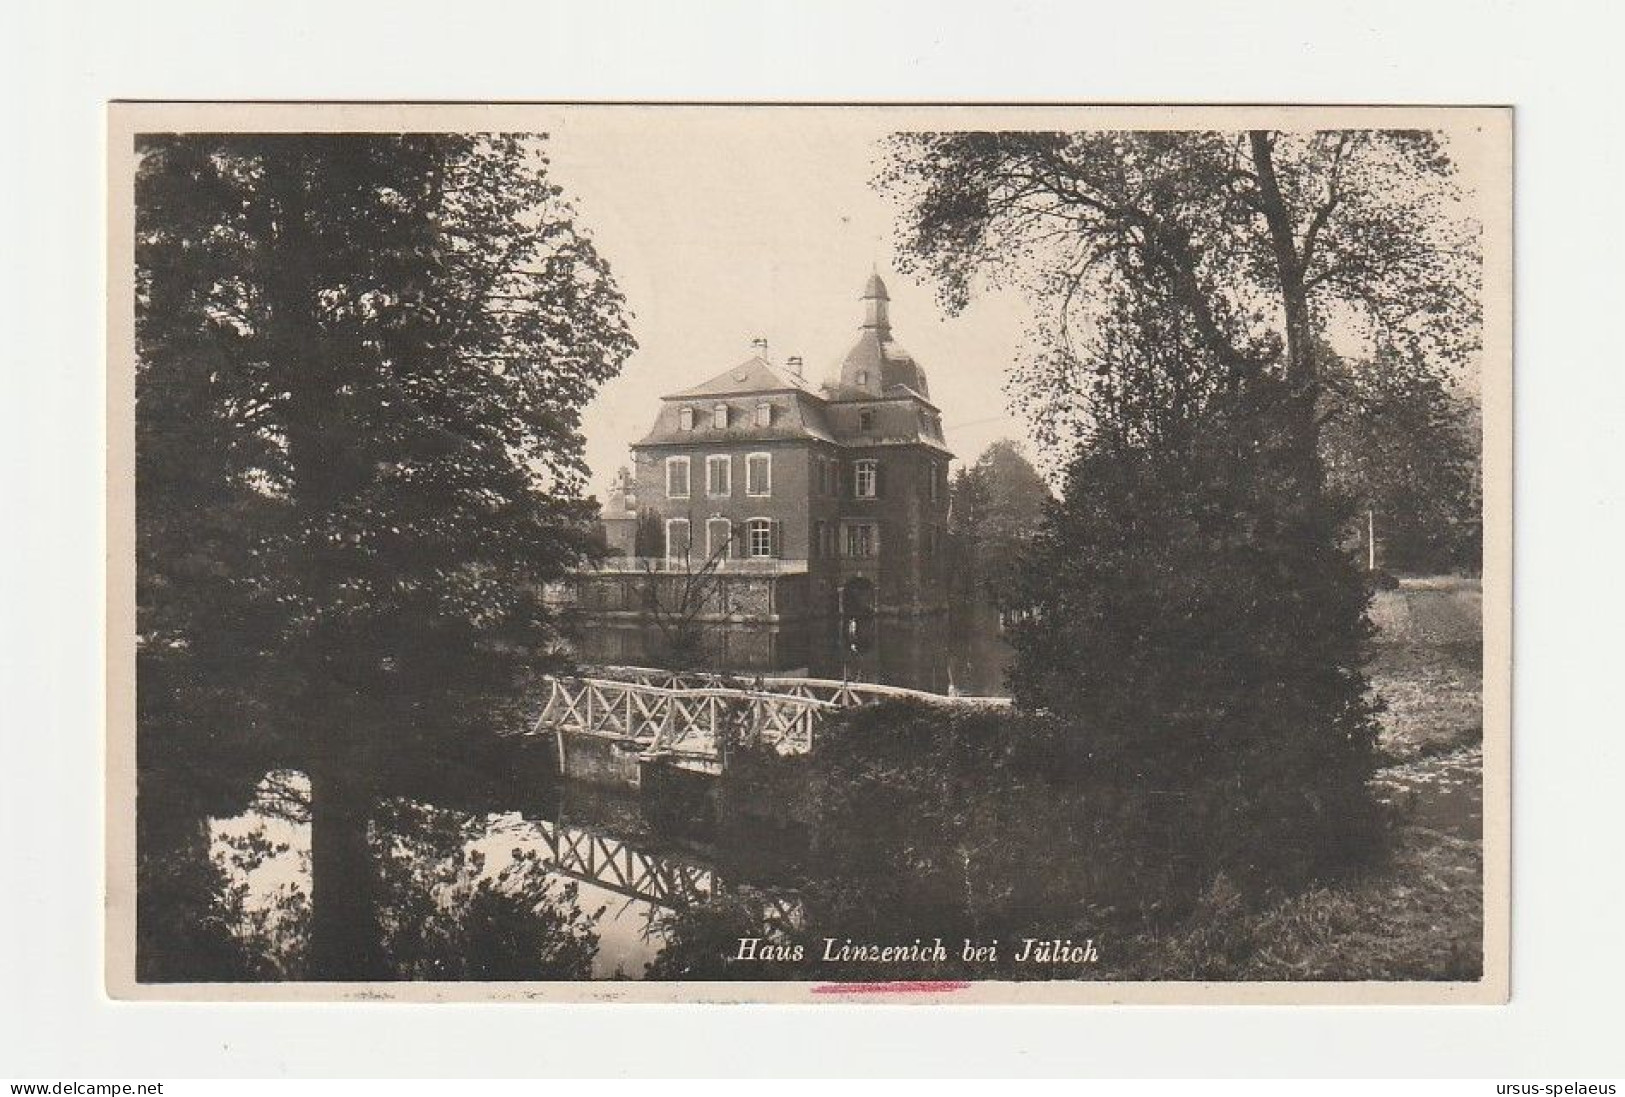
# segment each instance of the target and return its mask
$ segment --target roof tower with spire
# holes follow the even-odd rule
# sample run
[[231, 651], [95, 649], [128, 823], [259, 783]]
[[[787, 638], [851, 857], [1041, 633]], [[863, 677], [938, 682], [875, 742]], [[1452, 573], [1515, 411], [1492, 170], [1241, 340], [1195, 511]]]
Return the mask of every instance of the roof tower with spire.
[[837, 391], [831, 394], [833, 399], [855, 399], [881, 397], [894, 394], [893, 390], [902, 388], [928, 400], [929, 390], [924, 371], [907, 352], [893, 340], [889, 315], [889, 295], [882, 279], [876, 271], [869, 276], [860, 299], [864, 303], [863, 319], [858, 339], [844, 359]]

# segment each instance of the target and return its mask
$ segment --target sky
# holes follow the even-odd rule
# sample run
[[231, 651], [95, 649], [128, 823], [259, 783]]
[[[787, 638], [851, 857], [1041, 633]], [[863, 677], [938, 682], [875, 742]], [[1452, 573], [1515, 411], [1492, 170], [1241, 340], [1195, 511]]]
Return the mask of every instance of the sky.
[[[639, 348], [583, 415], [591, 490], [602, 499], [616, 470], [629, 462], [628, 446], [649, 431], [661, 397], [726, 371], [752, 355], [752, 340], [765, 337], [773, 362], [800, 355], [814, 384], [831, 377], [858, 333], [861, 289], [871, 270], [879, 271], [889, 288], [894, 338], [924, 367], [950, 449], [966, 463], [1002, 437], [1027, 442], [1027, 424], [1011, 412], [1004, 383], [1022, 348], [1030, 307], [1017, 293], [982, 291], [959, 317], [944, 316], [931, 290], [898, 270], [893, 245], [897, 209], [872, 186], [886, 136], [899, 128], [1054, 127], [1187, 128], [1193, 112], [1171, 108], [991, 108], [575, 106], [544, 111], [553, 178], [566, 191], [626, 297]], [[1480, 117], [1338, 108], [1212, 108], [1202, 112], [1203, 124], [1234, 128], [1295, 123], [1304, 128], [1421, 124], [1445, 133], [1470, 198], [1459, 213], [1481, 218], [1479, 183], [1493, 167]]]
[[925, 369], [950, 448], [965, 462], [1002, 437], [1026, 438], [1025, 426], [1008, 412], [1002, 381], [1019, 348], [1024, 322], [1020, 300], [998, 296], [979, 299], [959, 317], [943, 316], [930, 291], [896, 270], [892, 247], [894, 209], [870, 185], [882, 139], [893, 125], [874, 110], [795, 112], [793, 132], [766, 110], [589, 109], [568, 112], [551, 128], [548, 148], [554, 180], [565, 189], [627, 299], [639, 348], [583, 415], [592, 490], [602, 498], [615, 469], [628, 462], [628, 447], [651, 428], [660, 396], [705, 380], [751, 357], [753, 338], [765, 337], [774, 362], [799, 354], [814, 384], [834, 375], [858, 332], [862, 311], [858, 296], [872, 268], [889, 286], [894, 337]]

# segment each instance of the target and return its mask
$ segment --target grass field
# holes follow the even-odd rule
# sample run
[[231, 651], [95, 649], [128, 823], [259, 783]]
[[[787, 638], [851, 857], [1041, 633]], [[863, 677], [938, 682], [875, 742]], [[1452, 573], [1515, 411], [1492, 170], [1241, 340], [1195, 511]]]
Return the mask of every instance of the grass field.
[[1399, 590], [1379, 592], [1371, 609], [1378, 630], [1366, 668], [1375, 691], [1385, 704], [1381, 747], [1390, 760], [1398, 762], [1444, 753], [1480, 742], [1482, 734], [1482, 598], [1477, 580], [1454, 577], [1405, 580]]

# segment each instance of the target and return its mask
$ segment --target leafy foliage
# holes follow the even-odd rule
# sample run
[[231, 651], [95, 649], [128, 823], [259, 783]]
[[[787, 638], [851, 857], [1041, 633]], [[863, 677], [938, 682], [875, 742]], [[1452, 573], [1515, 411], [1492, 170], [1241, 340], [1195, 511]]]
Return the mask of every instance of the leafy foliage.
[[1064, 489], [1021, 567], [1012, 687], [1021, 705], [1076, 723], [1078, 734], [1123, 743], [1152, 796], [1175, 799], [1186, 835], [1213, 855], [1191, 867], [1224, 874], [1248, 892], [1297, 885], [1377, 854], [1381, 821], [1366, 782], [1375, 764], [1375, 729], [1360, 668], [1368, 592], [1346, 546], [1351, 529], [1346, 477], [1328, 486], [1323, 429], [1332, 363], [1327, 332], [1364, 346], [1379, 377], [1366, 384], [1416, 411], [1455, 369], [1473, 360], [1478, 340], [1476, 227], [1460, 214], [1446, 148], [1433, 133], [1360, 131], [1250, 133], [950, 133], [897, 135], [880, 181], [900, 199], [905, 262], [934, 279], [945, 307], [957, 311], [980, 285], [1016, 287], [1034, 303], [1031, 354], [1013, 370], [1012, 388]]
[[581, 909], [577, 884], [556, 885], [536, 850], [514, 847], [500, 869], [489, 871], [485, 854], [470, 844], [481, 831], [483, 820], [400, 800], [390, 804], [373, 838], [383, 868], [384, 898], [381, 908], [384, 948], [394, 978], [437, 980], [549, 980], [589, 978], [599, 942], [594, 920], [603, 911], [589, 912]]
[[[307, 736], [302, 720], [276, 721], [279, 711], [329, 711], [335, 695], [417, 714], [431, 705], [449, 719], [475, 697], [502, 694], [552, 637], [539, 587], [591, 548], [590, 517], [578, 496], [584, 477], [579, 409], [632, 348], [620, 299], [601, 260], [577, 228], [532, 138], [452, 135], [190, 135], [143, 138], [137, 179], [139, 622], [148, 687], [190, 707], [217, 693], [260, 723], [250, 732], [293, 735], [304, 749], [336, 742], [329, 727]], [[214, 726], [222, 714], [211, 709], [195, 719]], [[166, 675], [162, 653], [185, 665]], [[178, 718], [153, 726], [174, 733]]]
[[1383, 365], [1348, 363], [1328, 354], [1322, 450], [1326, 455], [1329, 484], [1370, 512], [1376, 532], [1378, 565], [1388, 570], [1421, 573], [1479, 570], [1482, 556], [1482, 490], [1479, 459], [1480, 429], [1477, 405], [1452, 391], [1436, 377], [1390, 361]]
[[[369, 780], [382, 754], [487, 732], [518, 717], [528, 681], [555, 661], [555, 626], [542, 600], [543, 585], [602, 547], [580, 490], [586, 481], [579, 411], [633, 349], [623, 298], [555, 183], [537, 136], [460, 134], [187, 135], [139, 137], [136, 189], [136, 361], [138, 737], [144, 811], [158, 794], [183, 796], [197, 814], [239, 811], [261, 773], [280, 765], [311, 773], [316, 827], [316, 925], [345, 890], [326, 870], [323, 790]], [[341, 821], [350, 838], [365, 831], [365, 816]], [[368, 801], [366, 789], [343, 793], [345, 803]]]
[[1439, 136], [1425, 131], [1272, 132], [909, 133], [894, 136], [877, 182], [900, 203], [901, 264], [931, 277], [945, 309], [957, 313], [980, 286], [1024, 291], [1036, 304], [1031, 355], [1012, 373], [1012, 389], [1046, 454], [1058, 464], [1104, 419], [1095, 379], [1128, 296], [1169, 303], [1180, 316], [1182, 343], [1197, 348], [1223, 373], [1250, 373], [1277, 363], [1301, 387], [1317, 385], [1316, 336], [1331, 329], [1428, 370], [1449, 372], [1471, 361], [1478, 348], [1479, 227], [1463, 214], [1448, 150]]
[[1066, 715], [1081, 726], [1137, 740], [1143, 771], [1164, 795], [1182, 798], [1192, 812], [1191, 825], [1228, 848], [1224, 869], [1245, 886], [1301, 883], [1344, 864], [1368, 861], [1379, 849], [1381, 822], [1365, 782], [1375, 766], [1375, 726], [1361, 669], [1367, 595], [1354, 561], [1335, 542], [1340, 515], [1329, 503], [1308, 511], [1279, 505], [1297, 475], [1291, 461], [1271, 446], [1267, 415], [1245, 406], [1221, 422], [1216, 412], [1180, 451], [1091, 450], [1069, 468], [1064, 503], [1054, 508], [1026, 564], [1019, 592], [1034, 616], [1011, 632], [1018, 655], [1010, 679], [1021, 704]]
[[1008, 592], [1013, 580], [1016, 563], [1042, 519], [1045, 506], [1053, 499], [1048, 484], [1014, 443], [1007, 439], [993, 442], [973, 464], [960, 470], [950, 488], [950, 550], [957, 557], [951, 573], [961, 588], [955, 604], [969, 604], [980, 590], [997, 598]]

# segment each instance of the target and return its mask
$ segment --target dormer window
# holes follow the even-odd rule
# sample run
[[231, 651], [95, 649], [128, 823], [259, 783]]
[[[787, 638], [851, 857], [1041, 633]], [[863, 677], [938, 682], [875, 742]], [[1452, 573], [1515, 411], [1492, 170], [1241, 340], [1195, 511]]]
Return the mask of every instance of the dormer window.
[[714, 420], [714, 427], [717, 429], [724, 429], [728, 427], [729, 423], [729, 406], [724, 403], [719, 403], [714, 406], [713, 414]]
[[770, 426], [772, 422], [772, 406], [768, 403], [762, 403], [757, 405], [756, 412], [756, 426], [765, 428]]
[[694, 409], [686, 406], [679, 409], [679, 429], [685, 431], [692, 431], [694, 423]]

